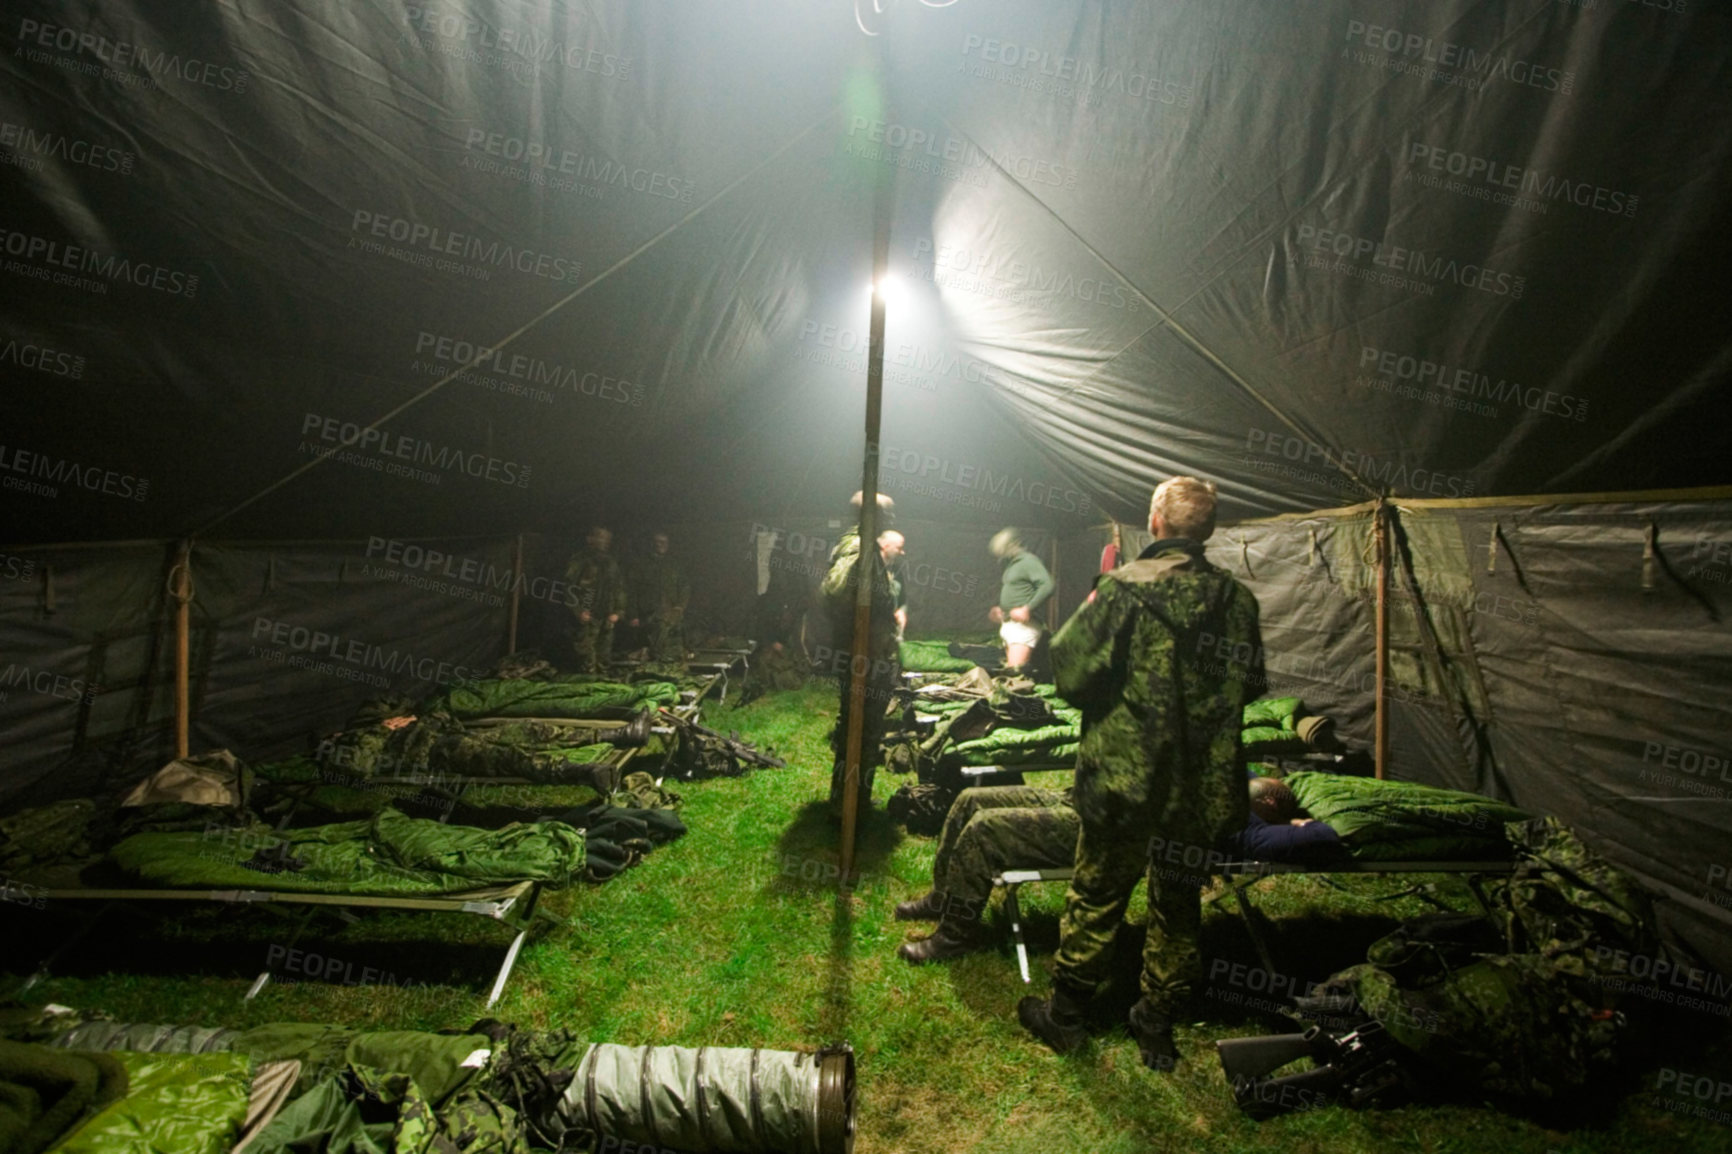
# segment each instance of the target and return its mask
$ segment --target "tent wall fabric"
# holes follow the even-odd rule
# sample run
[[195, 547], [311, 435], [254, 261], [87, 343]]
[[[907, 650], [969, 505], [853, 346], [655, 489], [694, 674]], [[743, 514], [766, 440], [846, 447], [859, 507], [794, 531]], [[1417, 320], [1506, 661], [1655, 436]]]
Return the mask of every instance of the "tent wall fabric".
[[[1732, 966], [1732, 932], [1724, 847], [1732, 833], [1732, 738], [1727, 729], [1726, 686], [1732, 683], [1732, 499], [1690, 502], [1450, 505], [1414, 503], [1395, 508], [1396, 552], [1390, 579], [1390, 777], [1488, 795], [1528, 811], [1557, 816], [1612, 860], [1673, 897], [1667, 913], [1723, 970]], [[1375, 570], [1371, 548], [1371, 512], [1362, 508], [1225, 526], [1210, 540], [1206, 554], [1249, 586], [1260, 599], [1269, 694], [1296, 697], [1335, 719], [1340, 737], [1367, 750], [1373, 739]], [[1246, 660], [1203, 639], [1202, 661]], [[1149, 535], [1126, 526], [1124, 536], [1139, 549]]]
[[1731, 10], [1719, 4], [1328, 0], [1301, 8], [1265, 0], [995, 0], [696, 5], [660, 0], [541, 6], [510, 0], [297, 0], [271, 5], [22, 0], [0, 35], [0, 146], [5, 147], [0, 373], [28, 410], [9, 420], [0, 469], [15, 539], [342, 537], [558, 530], [573, 513], [822, 516], [857, 482], [874, 186], [894, 183], [883, 470], [909, 517], [1074, 529], [1135, 511], [1151, 482], [1175, 470], [1218, 476], [1234, 516], [1330, 507], [1376, 494], [1447, 497], [1694, 485], [1720, 481], [1730, 433], [1709, 407], [1732, 362], [1720, 284], [1731, 252]]
[[[194, 749], [230, 748], [250, 762], [307, 751], [318, 734], [340, 727], [360, 701], [387, 695], [424, 697], [463, 678], [481, 676], [503, 652], [512, 564], [509, 543], [454, 539], [418, 542], [373, 538], [366, 541], [199, 545], [192, 553], [191, 686]], [[0, 805], [117, 791], [173, 758], [173, 634], [165, 592], [173, 542], [113, 548], [19, 549], [17, 578], [0, 582], [0, 629], [8, 641], [0, 682], [0, 722], [8, 736]]]

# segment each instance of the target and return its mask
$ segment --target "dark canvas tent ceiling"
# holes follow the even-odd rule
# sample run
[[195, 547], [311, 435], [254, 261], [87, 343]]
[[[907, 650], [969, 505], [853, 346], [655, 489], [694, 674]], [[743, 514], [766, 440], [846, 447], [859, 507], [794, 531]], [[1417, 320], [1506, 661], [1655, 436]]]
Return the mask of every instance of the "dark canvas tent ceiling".
[[923, 516], [1081, 525], [1104, 510], [1133, 520], [1153, 480], [1180, 468], [1220, 478], [1234, 515], [1343, 505], [1385, 488], [1411, 497], [1625, 490], [1723, 481], [1728, 438], [1709, 401], [1726, 377], [1731, 14], [1710, 4], [1212, 0], [1127, 4], [1042, 0], [762, 0], [758, 3], [249, 0], [201, 5], [25, 0], [7, 19], [3, 101], [5, 504], [14, 537], [33, 541], [179, 535], [277, 536], [558, 529], [594, 511], [829, 513], [858, 477], [874, 181], [894, 181], [883, 467], [888, 488]]

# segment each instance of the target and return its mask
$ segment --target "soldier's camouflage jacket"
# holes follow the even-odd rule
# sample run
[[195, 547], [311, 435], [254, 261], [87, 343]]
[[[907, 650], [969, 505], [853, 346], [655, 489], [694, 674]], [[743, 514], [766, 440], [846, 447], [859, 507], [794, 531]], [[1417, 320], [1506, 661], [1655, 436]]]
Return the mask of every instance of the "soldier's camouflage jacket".
[[[1205, 559], [1200, 543], [1178, 538], [1154, 542], [1139, 558], [1099, 578], [1095, 598], [1078, 609], [1055, 636], [1050, 650], [1059, 694], [1084, 714], [1073, 798], [1083, 821], [1092, 826], [1146, 830], [1207, 847], [1248, 820], [1245, 774], [1237, 765], [1243, 706], [1262, 692], [1263, 676], [1257, 602], [1249, 590]], [[1239, 660], [1220, 660], [1220, 653], [1238, 654]]]
[[611, 554], [587, 548], [570, 559], [564, 576], [575, 592], [575, 603], [571, 606], [574, 615], [585, 609], [599, 617], [615, 614], [624, 614], [627, 608], [627, 589], [617, 562]]
[[[854, 528], [844, 533], [830, 554], [830, 567], [820, 586], [820, 595], [831, 620], [835, 646], [839, 649], [851, 644], [856, 599], [858, 595], [859, 563], [862, 554], [858, 530]], [[896, 627], [893, 614], [896, 604], [896, 593], [879, 551], [874, 548], [867, 551], [871, 572], [871, 652], [875, 655], [895, 656], [897, 650]]]

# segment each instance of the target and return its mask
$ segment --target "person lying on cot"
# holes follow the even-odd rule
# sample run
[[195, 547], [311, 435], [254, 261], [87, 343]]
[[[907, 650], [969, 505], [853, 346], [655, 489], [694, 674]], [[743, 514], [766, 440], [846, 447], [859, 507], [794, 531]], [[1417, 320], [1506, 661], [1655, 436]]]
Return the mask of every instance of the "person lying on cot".
[[[898, 954], [912, 964], [945, 960], [990, 947], [992, 938], [983, 921], [994, 877], [1006, 870], [1059, 869], [1072, 867], [1080, 823], [1068, 791], [1019, 786], [1002, 786], [965, 789], [952, 805], [940, 835], [931, 892], [895, 907], [897, 920], [939, 922], [932, 936], [900, 945]], [[1240, 859], [1315, 864], [1341, 848], [1336, 831], [1321, 821], [1297, 817], [1297, 802], [1292, 790], [1276, 778], [1257, 777], [1249, 783], [1251, 815], [1247, 827], [1230, 840], [1227, 855], [1215, 850], [1212, 860]]]

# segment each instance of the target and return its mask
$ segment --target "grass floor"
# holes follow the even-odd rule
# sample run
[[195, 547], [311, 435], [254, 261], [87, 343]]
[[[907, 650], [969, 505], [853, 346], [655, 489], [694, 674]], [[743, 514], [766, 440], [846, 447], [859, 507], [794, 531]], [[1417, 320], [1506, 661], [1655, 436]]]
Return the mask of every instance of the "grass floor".
[[[1554, 1151], [1732, 1151], [1732, 1127], [1667, 1111], [1653, 1063], [1588, 1118], [1538, 1120], [1470, 1105], [1355, 1112], [1330, 1108], [1255, 1125], [1234, 1110], [1210, 1042], [1268, 1031], [1268, 1020], [1233, 997], [1257, 998], [1256, 981], [1222, 978], [1178, 1036], [1186, 1060], [1172, 1077], [1146, 1072], [1123, 1029], [1103, 1031], [1081, 1054], [1059, 1060], [1018, 1027], [1014, 1006], [1025, 993], [1009, 946], [946, 965], [910, 967], [894, 955], [898, 943], [927, 930], [892, 920], [892, 906], [929, 888], [934, 842], [906, 835], [883, 818], [882, 802], [898, 781], [881, 774], [877, 809], [861, 831], [858, 885], [837, 888], [835, 835], [824, 813], [834, 692], [817, 685], [738, 707], [706, 709], [708, 722], [777, 748], [790, 767], [681, 786], [690, 834], [609, 883], [550, 895], [546, 904], [570, 923], [531, 941], [494, 1016], [538, 1027], [565, 1026], [592, 1040], [627, 1043], [798, 1048], [846, 1038], [859, 1053], [859, 1154], [1046, 1151], [1110, 1154], [1156, 1150], [1549, 1154]], [[114, 919], [27, 996], [107, 1013], [121, 1020], [244, 1026], [279, 1020], [332, 1021], [377, 1028], [458, 1028], [478, 1019], [507, 935], [478, 919], [393, 914], [319, 924], [299, 945], [341, 965], [333, 981], [276, 981], [250, 1004], [242, 998], [273, 946], [286, 945], [294, 926], [261, 907], [251, 917], [204, 911], [168, 921]], [[1416, 894], [1388, 900], [1413, 879], [1348, 879], [1344, 889], [1304, 876], [1258, 883], [1277, 962], [1299, 982], [1362, 960], [1364, 947], [1401, 918], [1436, 908]], [[1023, 901], [1037, 968], [1033, 992], [1045, 993], [1063, 887], [1027, 887]], [[1206, 907], [1204, 951], [1214, 969], [1257, 962], [1248, 937], [1227, 901]], [[1662, 1064], [1732, 1084], [1724, 1045], [1672, 1049]], [[37, 936], [30, 957], [66, 926], [45, 912], [11, 911], [6, 924]], [[1427, 878], [1430, 897], [1467, 909], [1466, 887], [1448, 878]]]

